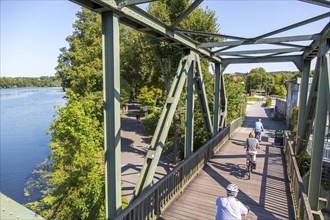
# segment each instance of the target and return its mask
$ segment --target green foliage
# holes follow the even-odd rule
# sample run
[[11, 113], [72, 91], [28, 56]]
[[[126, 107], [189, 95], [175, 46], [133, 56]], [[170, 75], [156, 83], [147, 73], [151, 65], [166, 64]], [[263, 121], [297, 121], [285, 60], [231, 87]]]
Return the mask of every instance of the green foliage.
[[296, 133], [298, 129], [298, 120], [299, 108], [300, 107], [296, 106], [292, 109], [292, 113], [291, 117], [293, 126], [293, 132], [295, 132]]
[[266, 101], [266, 107], [271, 107], [272, 101], [270, 98], [267, 98]]
[[[66, 107], [58, 109], [58, 116], [52, 123], [50, 127], [50, 133], [52, 136], [50, 145], [51, 153], [48, 159], [51, 168], [50, 172], [45, 173], [47, 182], [47, 188], [44, 192], [46, 196], [40, 201], [29, 205], [36, 210], [43, 216], [48, 219], [96, 219], [103, 216], [104, 204], [104, 172], [103, 149], [103, 127], [101, 122], [103, 105], [102, 94], [98, 93], [84, 97], [74, 94], [68, 90], [69, 101]], [[47, 210], [43, 210], [46, 206]]]
[[260, 90], [261, 89], [266, 91], [267, 95], [275, 95], [282, 98], [286, 97], [287, 91], [286, 92], [286, 87], [287, 81], [291, 79], [297, 75], [296, 73], [290, 73], [286, 72], [280, 73], [268, 73], [262, 68], [255, 68], [257, 69], [252, 69], [248, 75], [246, 77], [246, 89], [248, 93], [249, 93], [251, 89], [256, 89]]
[[226, 74], [225, 77], [225, 85], [227, 100], [227, 119], [226, 123], [228, 124], [234, 120], [241, 116], [242, 111], [241, 106], [242, 108], [244, 90], [244, 86], [243, 84], [239, 82], [235, 82], [234, 77], [231, 75]]
[[0, 77], [0, 88], [7, 88], [26, 87], [57, 87], [61, 86], [61, 81], [55, 78], [56, 77], [46, 76], [42, 76], [40, 77]]
[[149, 114], [147, 119], [144, 119], [143, 123], [144, 127], [149, 135], [152, 135], [153, 134], [155, 130], [160, 117], [161, 112], [157, 111], [152, 112], [154, 113]]
[[155, 109], [159, 96], [161, 96], [162, 92], [162, 90], [158, 88], [154, 88], [154, 87], [149, 88], [145, 86], [146, 87], [141, 88], [140, 92], [138, 96], [139, 102], [140, 102], [142, 106], [148, 106], [148, 109], [150, 112], [151, 113], [155, 111]]
[[58, 59], [58, 63], [56, 76], [61, 79], [63, 88], [70, 88], [75, 93], [83, 96], [93, 92], [102, 91], [103, 82], [102, 71], [102, 45], [101, 20], [101, 16], [88, 10], [83, 10], [77, 13], [78, 19], [73, 26], [75, 30], [67, 39], [70, 48], [62, 48], [61, 53]]

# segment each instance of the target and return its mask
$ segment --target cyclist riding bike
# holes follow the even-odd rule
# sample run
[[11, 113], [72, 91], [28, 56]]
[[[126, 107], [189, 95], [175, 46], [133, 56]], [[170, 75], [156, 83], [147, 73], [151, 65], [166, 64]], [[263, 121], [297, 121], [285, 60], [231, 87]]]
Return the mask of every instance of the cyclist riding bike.
[[260, 142], [262, 138], [261, 139], [261, 135], [264, 130], [264, 128], [260, 118], [259, 117], [258, 121], [255, 122], [254, 129], [253, 127], [255, 134], [255, 136]]
[[225, 220], [242, 219], [242, 215], [247, 216], [249, 212], [250, 208], [246, 206], [236, 199], [236, 197], [239, 191], [238, 187], [234, 184], [229, 184], [226, 188], [227, 192], [227, 196], [223, 196], [219, 197], [216, 201], [216, 204], [218, 208], [216, 216], [216, 220]]
[[246, 148], [246, 153], [247, 159], [246, 164], [248, 165], [250, 160], [251, 154], [252, 156], [252, 160], [254, 164], [255, 165], [256, 165], [256, 161], [257, 149], [260, 149], [259, 145], [259, 141], [255, 138], [255, 134], [254, 132], [250, 132], [249, 136], [250, 137], [246, 139], [246, 143], [244, 148]]

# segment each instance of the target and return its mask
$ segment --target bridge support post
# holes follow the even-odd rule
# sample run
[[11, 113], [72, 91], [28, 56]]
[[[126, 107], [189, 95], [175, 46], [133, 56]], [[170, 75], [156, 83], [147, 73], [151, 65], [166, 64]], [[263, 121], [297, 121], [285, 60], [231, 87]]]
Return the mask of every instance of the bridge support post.
[[302, 129], [304, 120], [307, 103], [307, 99], [308, 87], [309, 80], [310, 68], [311, 60], [304, 60], [303, 63], [302, 81], [301, 83], [300, 90], [299, 105], [298, 124], [298, 136], [300, 137], [302, 133]]
[[120, 59], [120, 52], [119, 48], [120, 44], [119, 39], [119, 15], [112, 12], [104, 12], [102, 15], [103, 61], [104, 101], [104, 125], [105, 147], [105, 181], [106, 219], [111, 219], [122, 209], [121, 192], [121, 148], [120, 125]]
[[185, 158], [189, 157], [193, 152], [193, 139], [194, 133], [193, 135], [194, 129], [194, 88], [194, 75], [196, 63], [195, 59], [191, 64], [188, 71], [187, 75], [186, 90], [187, 93], [186, 98], [186, 108], [185, 129], [185, 139], [184, 158]]
[[320, 210], [319, 203], [320, 182], [321, 182], [322, 169], [324, 144], [326, 123], [327, 119], [327, 113], [329, 98], [328, 92], [329, 92], [328, 74], [329, 74], [328, 58], [329, 50], [329, 45], [327, 45], [325, 41], [320, 48], [320, 53], [319, 74], [317, 97], [315, 118], [314, 125], [314, 130], [312, 146], [311, 164], [310, 171], [310, 176], [308, 194], [311, 209], [316, 211]]
[[219, 131], [219, 129], [221, 129], [225, 126], [226, 108], [226, 101], [224, 83], [223, 74], [222, 74], [225, 68], [219, 63], [215, 63], [215, 80], [214, 97], [214, 101], [213, 122], [213, 134], [216, 135]]

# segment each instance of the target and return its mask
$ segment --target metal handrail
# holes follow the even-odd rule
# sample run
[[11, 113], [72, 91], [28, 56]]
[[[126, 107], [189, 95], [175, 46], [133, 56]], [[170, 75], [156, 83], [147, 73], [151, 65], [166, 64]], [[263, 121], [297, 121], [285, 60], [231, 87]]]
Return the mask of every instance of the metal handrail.
[[296, 219], [304, 219], [313, 220], [312, 210], [310, 206], [303, 182], [298, 166], [292, 145], [292, 141], [289, 140], [288, 134], [289, 133], [285, 132], [284, 139], [285, 152], [287, 164], [287, 167], [289, 183], [292, 194], [293, 200], [295, 207], [295, 213]]
[[176, 168], [154, 185], [145, 190], [137, 199], [133, 201], [121, 212], [113, 219], [119, 220], [123, 219], [127, 220], [134, 219], [157, 219], [165, 208], [170, 204], [172, 200], [182, 193], [184, 189], [189, 183], [204, 166], [207, 162], [220, 148], [237, 128], [241, 126], [242, 118], [238, 118], [201, 147], [188, 158], [181, 163]]

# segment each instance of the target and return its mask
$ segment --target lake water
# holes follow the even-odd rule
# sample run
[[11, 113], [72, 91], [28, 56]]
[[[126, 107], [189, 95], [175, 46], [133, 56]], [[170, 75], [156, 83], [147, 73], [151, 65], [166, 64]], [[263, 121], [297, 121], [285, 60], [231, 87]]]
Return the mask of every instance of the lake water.
[[54, 107], [56, 105], [65, 106], [64, 94], [60, 88], [54, 87], [52, 88], [22, 88], [0, 89], [0, 111], [1, 109], [0, 119], [1, 123], [0, 130], [0, 191], [18, 202], [22, 204], [28, 202], [28, 198], [24, 196], [24, 188], [27, 181], [32, 175], [32, 171], [36, 168], [38, 164], [44, 161], [49, 154], [49, 150], [48, 145], [51, 137], [46, 132], [54, 116], [56, 111]]

